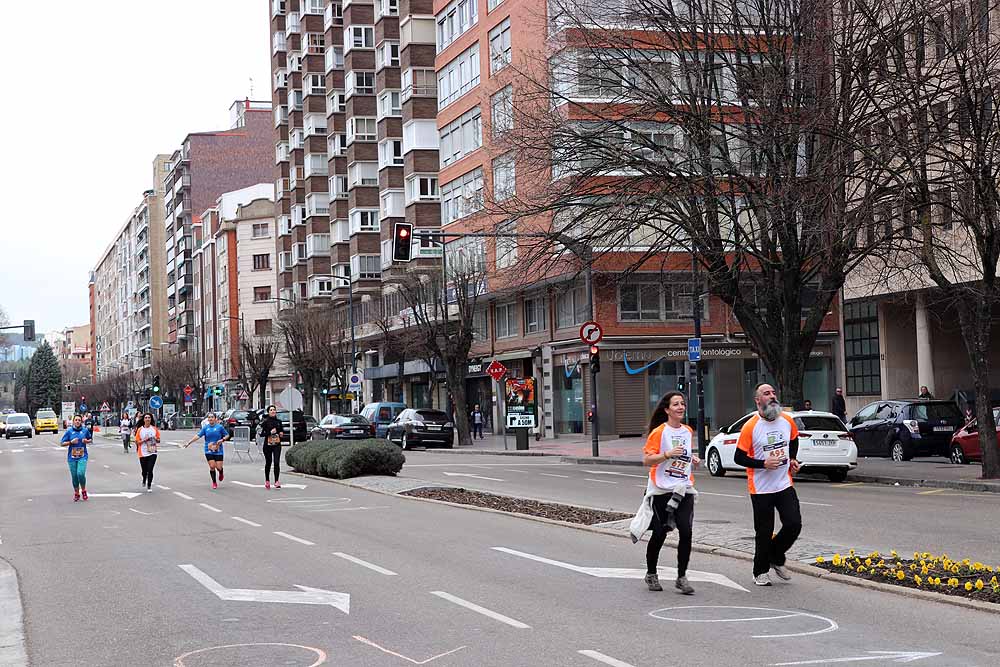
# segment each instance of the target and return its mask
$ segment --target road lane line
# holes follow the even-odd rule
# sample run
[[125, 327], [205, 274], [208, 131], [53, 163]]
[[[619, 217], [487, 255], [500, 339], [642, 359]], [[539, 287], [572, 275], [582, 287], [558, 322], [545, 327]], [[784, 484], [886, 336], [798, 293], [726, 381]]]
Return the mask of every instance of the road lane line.
[[199, 507], [200, 506], [214, 512], [220, 513], [223, 511], [219, 509], [207, 504], [203, 503], [199, 503]]
[[296, 542], [309, 546], [314, 546], [315, 543], [308, 541], [280, 531], [275, 531], [273, 534], [277, 535]]
[[744, 495], [729, 494], [719, 493], [707, 492], [698, 490], [698, 495], [704, 495], [733, 498], [740, 499], [742, 500], [748, 497]]
[[[353, 638], [362, 643], [377, 649], [389, 655], [405, 660], [411, 664], [422, 665], [432, 662], [437, 659], [454, 653], [467, 647], [461, 646], [446, 652], [419, 661], [399, 653], [383, 647], [359, 635], [354, 635]], [[313, 663], [315, 665], [321, 663]]]
[[820, 503], [810, 502], [804, 501], [800, 501], [800, 504], [805, 505], [809, 505], [826, 507], [830, 507], [834, 506], [832, 504]]
[[919, 492], [917, 495], [930, 495], [942, 493], [948, 489], [940, 488], [936, 488], [925, 491]]
[[398, 576], [397, 573], [369, 562], [342, 552], [333, 552], [333, 555], [341, 558], [384, 575], [391, 576]]
[[153, 515], [150, 513], [143, 512], [134, 508], [129, 508], [129, 510], [135, 513], [147, 516]]
[[128, 473], [124, 472], [125, 471], [120, 471], [119, 474], [124, 476], [128, 476]]
[[255, 527], [260, 527], [262, 525], [237, 516], [231, 516], [232, 519], [250, 526]]
[[519, 470], [515, 469], [505, 469], [506, 472], [513, 472], [518, 473], [527, 474], [528, 471]]
[[850, 483], [846, 483], [831, 485], [830, 489], [831, 488], [845, 488], [852, 487], [861, 486], [865, 484], [864, 482], [852, 482]]
[[634, 667], [633, 665], [616, 659], [594, 650], [580, 650], [578, 653], [602, 663], [616, 667]]
[[167, 491], [171, 490], [170, 487], [165, 486], [158, 484], [157, 483], [156, 487], [162, 490], [167, 490]]
[[559, 478], [570, 478], [570, 476], [566, 475], [553, 474], [549, 473], [538, 473], [539, 475], [544, 476]]
[[530, 629], [530, 626], [517, 620], [496, 612], [443, 591], [431, 591], [431, 594], [465, 608], [498, 621], [519, 629]]
[[584, 481], [589, 481], [608, 484], [618, 484], [618, 482], [617, 481], [609, 480], [605, 480], [590, 478], [584, 478]]
[[183, 493], [176, 491], [172, 492], [177, 496], [182, 498], [186, 500], [194, 500], [193, 497], [187, 495]]
[[107, 465], [102, 466], [106, 469], [110, 469], [110, 467], [111, 466]]

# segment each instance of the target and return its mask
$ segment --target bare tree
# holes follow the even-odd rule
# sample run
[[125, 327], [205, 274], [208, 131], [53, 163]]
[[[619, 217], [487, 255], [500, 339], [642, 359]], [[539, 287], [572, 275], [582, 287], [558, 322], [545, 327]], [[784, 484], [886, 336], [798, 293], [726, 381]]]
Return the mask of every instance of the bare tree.
[[427, 346], [421, 344], [420, 337], [411, 326], [413, 318], [408, 315], [388, 312], [385, 305], [385, 299], [382, 299], [377, 316], [373, 319], [373, 323], [380, 332], [380, 342], [384, 357], [383, 364], [397, 364], [396, 384], [398, 394], [394, 396], [387, 396], [385, 400], [403, 402], [403, 385], [405, 374], [405, 363], [409, 360], [418, 358]]
[[161, 355], [154, 372], [160, 375], [163, 391], [165, 395], [177, 397], [183, 396], [183, 388], [190, 385], [193, 390], [193, 405], [200, 406], [206, 389], [205, 383], [199, 371], [199, 365], [197, 359], [193, 357], [173, 354]]
[[345, 327], [338, 315], [325, 308], [310, 307], [305, 305], [297, 305], [293, 308], [281, 311], [276, 321], [280, 333], [284, 341], [286, 354], [291, 365], [302, 377], [304, 406], [310, 411], [317, 388], [326, 387], [332, 372], [337, 371], [343, 376], [344, 362], [342, 353], [338, 353], [342, 345], [342, 338]]
[[276, 359], [279, 347], [278, 341], [271, 336], [242, 337], [239, 358], [239, 371], [240, 379], [247, 388], [249, 396], [249, 405], [253, 406], [253, 399], [256, 391], [260, 389], [259, 408], [264, 409], [267, 382]]

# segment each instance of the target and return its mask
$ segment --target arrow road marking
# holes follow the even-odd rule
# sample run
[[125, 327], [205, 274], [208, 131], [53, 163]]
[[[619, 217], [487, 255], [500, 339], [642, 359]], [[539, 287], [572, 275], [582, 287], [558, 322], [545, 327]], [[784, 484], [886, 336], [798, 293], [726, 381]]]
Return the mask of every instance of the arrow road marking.
[[444, 476], [457, 477], [462, 477], [479, 479], [483, 480], [503, 482], [503, 479], [489, 477], [472, 474], [464, 473], [443, 472]]
[[840, 663], [881, 660], [890, 660], [897, 663], [905, 663], [936, 656], [941, 655], [941, 652], [916, 652], [894, 651], [868, 651], [869, 656], [861, 656], [791, 662], [775, 663], [775, 667], [784, 666]]
[[[645, 569], [629, 568], [612, 568], [579, 566], [503, 547], [492, 547], [493, 550], [528, 559], [599, 578], [610, 578], [643, 579], [646, 573]], [[687, 570], [687, 576], [690, 581], [713, 583], [745, 592], [749, 591], [724, 575], [715, 573]], [[675, 576], [676, 568], [662, 567], [660, 569], [668, 573], [671, 577]]]
[[578, 653], [602, 663], [616, 667], [635, 667], [632, 665], [616, 659], [594, 650], [579, 650]]
[[220, 599], [228, 601], [261, 602], [295, 604], [330, 605], [349, 615], [350, 603], [350, 594], [337, 592], [322, 589], [296, 585], [299, 591], [287, 591], [240, 589], [231, 589], [223, 586], [192, 564], [182, 564], [178, 566]]
[[393, 651], [380, 646], [373, 642], [361, 636], [356, 635], [352, 638], [362, 643], [375, 648], [385, 653], [405, 660], [416, 665], [423, 665], [437, 659], [454, 653], [467, 647], [462, 646], [421, 661], [418, 661], [414, 659]]
[[[244, 482], [237, 480], [233, 480], [232, 483], [238, 485], [250, 488], [265, 488], [263, 484], [253, 484]], [[298, 484], [292, 483], [283, 483], [281, 488], [290, 488], [303, 489], [307, 488], [307, 485]]]
[[91, 493], [88, 495], [92, 498], [97, 497], [106, 497], [123, 498], [132, 499], [143, 494], [139, 493], [127, 492], [119, 492], [117, 493]]
[[485, 616], [519, 629], [530, 629], [530, 626], [519, 621], [488, 609], [443, 591], [431, 591], [431, 594]]

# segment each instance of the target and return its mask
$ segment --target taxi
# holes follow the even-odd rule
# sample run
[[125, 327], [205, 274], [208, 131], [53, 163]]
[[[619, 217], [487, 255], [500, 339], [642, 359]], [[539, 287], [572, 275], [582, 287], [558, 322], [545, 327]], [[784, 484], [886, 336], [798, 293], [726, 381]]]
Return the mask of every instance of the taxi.
[[35, 417], [34, 426], [35, 434], [40, 434], [47, 431], [54, 433], [58, 433], [59, 429], [59, 424], [58, 419], [55, 413], [52, 409], [44, 408], [37, 411]]

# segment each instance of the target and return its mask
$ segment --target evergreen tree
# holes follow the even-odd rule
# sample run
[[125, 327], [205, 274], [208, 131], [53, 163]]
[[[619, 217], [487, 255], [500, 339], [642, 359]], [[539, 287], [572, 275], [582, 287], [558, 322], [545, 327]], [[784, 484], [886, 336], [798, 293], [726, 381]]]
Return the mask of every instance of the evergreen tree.
[[28, 385], [28, 400], [29, 414], [33, 417], [35, 412], [40, 408], [47, 407], [55, 409], [59, 404], [62, 393], [62, 373], [57, 359], [47, 341], [44, 341], [31, 358], [30, 373]]

